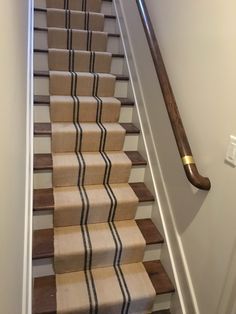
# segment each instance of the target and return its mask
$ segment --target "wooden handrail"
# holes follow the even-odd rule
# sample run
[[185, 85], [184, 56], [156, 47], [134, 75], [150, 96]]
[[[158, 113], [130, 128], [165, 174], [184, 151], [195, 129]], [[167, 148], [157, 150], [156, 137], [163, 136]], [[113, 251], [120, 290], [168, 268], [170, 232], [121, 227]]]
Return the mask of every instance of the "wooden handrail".
[[211, 186], [210, 180], [206, 177], [201, 176], [199, 173], [193, 158], [190, 146], [183, 125], [173, 92], [170, 83], [160, 50], [150, 17], [144, 0], [136, 0], [138, 8], [144, 28], [147, 39], [157, 74], [160, 84], [162, 92], [166, 107], [172, 127], [178, 148], [186, 175], [189, 181], [196, 187], [203, 190], [210, 190]]

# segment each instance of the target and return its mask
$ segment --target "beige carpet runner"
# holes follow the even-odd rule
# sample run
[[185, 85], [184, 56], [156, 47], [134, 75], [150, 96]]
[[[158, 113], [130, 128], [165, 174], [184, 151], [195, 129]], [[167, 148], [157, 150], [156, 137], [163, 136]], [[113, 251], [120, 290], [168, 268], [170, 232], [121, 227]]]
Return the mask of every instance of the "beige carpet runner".
[[125, 131], [118, 122], [121, 103], [114, 96], [116, 77], [110, 74], [112, 55], [106, 51], [108, 34], [104, 32], [104, 16], [101, 12], [101, 0], [47, 0], [48, 47], [49, 47], [48, 59], [50, 78], [50, 111], [52, 126], [53, 186], [55, 203], [54, 220], [54, 269], [56, 274], [57, 302], [57, 313], [64, 314], [120, 314], [137, 314], [150, 313], [154, 302], [155, 292], [142, 263], [145, 249], [145, 241], [134, 219], [138, 204], [138, 199], [128, 184], [131, 168], [131, 161], [123, 151]]

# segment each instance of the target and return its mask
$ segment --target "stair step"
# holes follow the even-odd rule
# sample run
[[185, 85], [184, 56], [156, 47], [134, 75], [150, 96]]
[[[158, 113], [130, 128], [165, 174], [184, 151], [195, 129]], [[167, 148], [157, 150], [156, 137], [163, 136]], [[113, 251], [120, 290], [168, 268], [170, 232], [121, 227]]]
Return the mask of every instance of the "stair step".
[[[124, 58], [125, 56], [124, 54], [118, 53], [112, 53], [112, 58]], [[48, 53], [48, 49], [34, 49], [34, 52], [37, 53]]]
[[[49, 77], [49, 71], [34, 71], [34, 76], [37, 77]], [[117, 74], [111, 74], [115, 76], [117, 81], [129, 81], [129, 76], [125, 75]]]
[[[55, 313], [57, 312], [56, 289], [56, 276], [46, 276], [44, 277], [39, 277], [34, 280], [34, 291], [33, 296], [34, 294], [33, 309], [33, 314], [44, 314]], [[174, 288], [170, 281], [170, 280], [165, 270], [160, 261], [156, 261], [154, 262], [145, 262], [144, 266], [156, 292], [156, 295], [161, 295], [159, 294], [174, 292]], [[167, 314], [168, 313], [158, 311], [156, 314]]]
[[[53, 168], [52, 155], [50, 154], [34, 154], [34, 170], [52, 170]], [[138, 151], [126, 151], [125, 153], [131, 161], [132, 162], [132, 166], [142, 166], [147, 165], [147, 162], [146, 161], [141, 155]]]
[[[52, 187], [47, 189], [36, 189], [34, 190], [33, 199], [33, 210], [36, 211], [54, 210], [54, 198], [53, 191]], [[138, 198], [139, 202], [152, 202], [154, 201], [154, 197], [143, 182], [139, 182], [137, 183], [131, 183], [129, 184]]]
[[[50, 96], [46, 95], [35, 95], [34, 98], [34, 105], [50, 105]], [[134, 101], [128, 98], [116, 98], [121, 101], [121, 106], [134, 106]]]
[[[46, 8], [34, 8], [34, 11], [37, 12], [45, 12], [46, 14], [47, 10]], [[116, 16], [115, 15], [105, 14], [104, 17], [110, 19], [116, 19]]]
[[155, 290], [158, 295], [169, 293], [174, 293], [175, 289], [172, 283], [164, 269], [164, 268], [161, 263], [162, 262], [155, 260], [157, 261], [153, 261], [143, 262], [145, 268], [150, 278]]
[[[34, 27], [34, 31], [47, 32], [48, 30], [48, 28], [46, 27]], [[108, 33], [108, 37], [120, 38], [120, 34], [114, 33]]]
[[[42, 229], [40, 230], [35, 230], [33, 233], [33, 259], [37, 259], [50, 258], [54, 256], [54, 234], [53, 229]], [[161, 244], [165, 241], [154, 224], [151, 219], [139, 219], [137, 220], [136, 221], [137, 225], [141, 232], [146, 242], [146, 245], [159, 244]]]
[[151, 313], [153, 314], [171, 314], [170, 310], [160, 310], [162, 311], [157, 311]]
[[[34, 135], [37, 136], [51, 136], [52, 134], [52, 132], [51, 123], [34, 123]], [[120, 123], [121, 126], [126, 130], [126, 134], [139, 134], [140, 132], [140, 131], [134, 124], [130, 123]]]

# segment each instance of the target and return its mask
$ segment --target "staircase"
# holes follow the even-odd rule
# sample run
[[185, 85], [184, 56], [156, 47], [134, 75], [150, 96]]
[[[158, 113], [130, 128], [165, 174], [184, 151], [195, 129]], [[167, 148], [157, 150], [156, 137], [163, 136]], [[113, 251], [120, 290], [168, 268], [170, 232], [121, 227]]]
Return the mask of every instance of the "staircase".
[[151, 218], [155, 199], [143, 181], [147, 164], [146, 159], [137, 151], [139, 141], [143, 140], [138, 125], [131, 123], [135, 105], [129, 80], [124, 52], [112, 1], [88, 0], [35, 0], [34, 93], [34, 199], [33, 204], [34, 222], [33, 245], [33, 274], [34, 278], [33, 301], [33, 314], [64, 313], [103, 313], [131, 313], [135, 314], [148, 313], [168, 314], [172, 295], [174, 288], [160, 260], [161, 249], [164, 239]]

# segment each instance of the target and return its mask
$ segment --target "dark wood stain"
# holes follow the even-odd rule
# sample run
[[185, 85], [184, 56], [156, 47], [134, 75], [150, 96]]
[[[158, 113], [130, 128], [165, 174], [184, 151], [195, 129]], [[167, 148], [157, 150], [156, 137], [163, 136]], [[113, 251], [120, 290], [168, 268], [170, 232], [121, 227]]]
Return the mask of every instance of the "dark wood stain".
[[162, 311], [157, 311], [151, 313], [153, 314], [171, 314], [170, 310], [160, 310]]
[[[151, 20], [144, 0], [136, 0], [139, 11], [151, 53], [155, 67], [162, 91], [163, 96], [176, 141], [181, 158], [185, 156], [192, 156], [191, 149], [188, 140], [180, 115], [170, 82], [168, 76], [161, 53]], [[184, 167], [185, 172], [188, 179], [193, 185], [200, 189], [205, 190], [210, 190], [211, 184], [209, 179], [200, 175], [195, 164], [189, 165]]]
[[154, 224], [151, 219], [137, 219], [136, 222], [145, 240], [147, 245], [157, 244], [161, 244], [164, 243], [164, 240], [162, 236], [155, 225]]
[[153, 202], [155, 200], [152, 194], [143, 182], [137, 182], [133, 183], [129, 183], [129, 184], [135, 193], [139, 200], [139, 202]]
[[140, 132], [139, 128], [138, 128], [132, 123], [120, 123], [121, 126], [125, 129], [127, 134], [139, 134]]
[[140, 166], [147, 165], [147, 162], [146, 161], [138, 151], [125, 151], [126, 154], [131, 161], [133, 166]]
[[54, 256], [54, 233], [53, 229], [43, 229], [39, 230], [35, 230], [33, 233], [33, 248], [32, 255], [33, 259], [50, 258]]
[[53, 164], [52, 155], [50, 154], [34, 154], [34, 170], [37, 171], [41, 170], [45, 171], [46, 170], [52, 170], [53, 168]]
[[34, 123], [34, 135], [37, 136], [47, 136], [52, 134], [51, 123]]
[[56, 295], [56, 280], [55, 276], [48, 276], [44, 277], [34, 278], [33, 303], [33, 314], [56, 314], [57, 312]]
[[35, 189], [33, 192], [33, 210], [36, 211], [50, 210], [54, 210], [54, 199], [53, 190], [52, 188], [49, 188], [45, 189]]
[[176, 290], [175, 289], [165, 270], [160, 261], [150, 261], [146, 262], [143, 262], [145, 268], [149, 276], [157, 295], [159, 295], [168, 293], [172, 293]]

